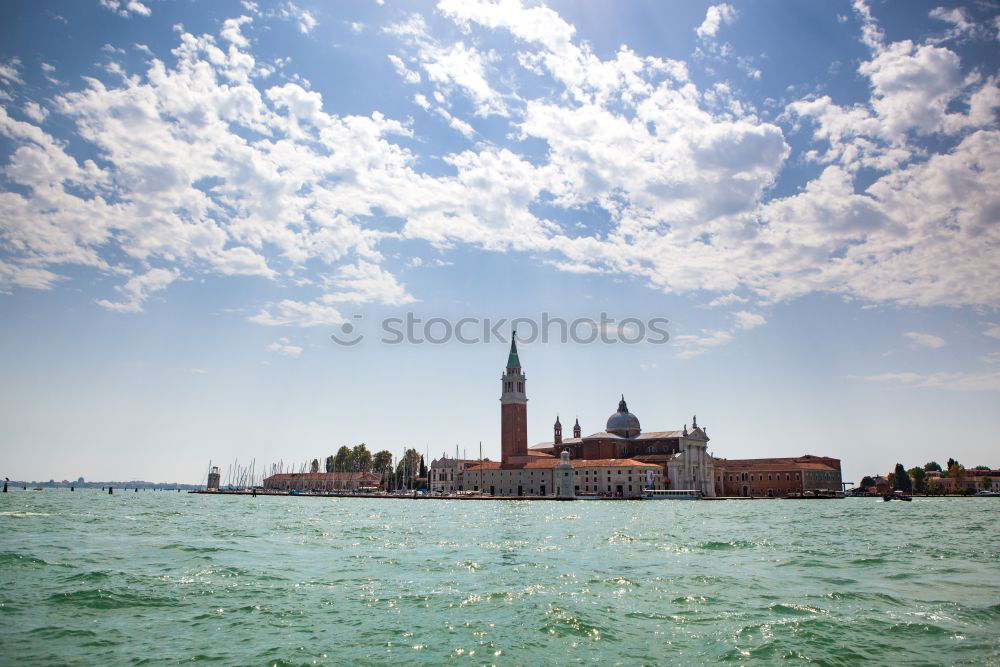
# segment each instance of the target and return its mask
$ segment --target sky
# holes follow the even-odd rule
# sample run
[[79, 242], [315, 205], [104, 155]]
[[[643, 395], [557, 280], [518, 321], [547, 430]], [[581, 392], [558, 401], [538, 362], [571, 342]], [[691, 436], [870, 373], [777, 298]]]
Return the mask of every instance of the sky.
[[[479, 0], [316, 2], [89, 0], [40, 3], [14, 0], [0, 6], [0, 475], [18, 479], [134, 479], [199, 482], [212, 462], [300, 463], [360, 442], [398, 454], [405, 448], [499, 458], [500, 376], [507, 357], [510, 320], [520, 317], [520, 356], [527, 378], [529, 443], [549, 440], [557, 413], [566, 428], [578, 417], [585, 435], [600, 431], [622, 394], [646, 431], [679, 429], [697, 416], [717, 457], [737, 458], [815, 454], [841, 458], [845, 481], [933, 460], [1000, 467], [1000, 83], [1000, 6], [995, 2], [532, 2]], [[605, 339], [540, 340], [528, 324], [550, 318], [599, 321]], [[420, 318], [411, 338], [385, 336], [386, 321]], [[444, 332], [465, 317], [465, 343]], [[644, 335], [654, 318], [669, 335]]]

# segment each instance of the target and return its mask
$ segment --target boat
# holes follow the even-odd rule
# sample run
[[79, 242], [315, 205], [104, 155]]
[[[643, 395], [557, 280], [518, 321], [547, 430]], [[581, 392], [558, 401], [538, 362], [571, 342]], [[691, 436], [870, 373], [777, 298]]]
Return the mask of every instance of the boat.
[[1000, 497], [1000, 492], [989, 491], [984, 489], [985, 490], [981, 490], [974, 494], [975, 497]]
[[663, 489], [645, 489], [642, 498], [645, 500], [696, 500], [703, 499], [703, 493], [699, 490], [693, 489], [685, 490]]
[[906, 495], [901, 491], [898, 490], [891, 494], [885, 494], [883, 497], [883, 501], [887, 502], [895, 500], [899, 501], [912, 502], [912, 497]]

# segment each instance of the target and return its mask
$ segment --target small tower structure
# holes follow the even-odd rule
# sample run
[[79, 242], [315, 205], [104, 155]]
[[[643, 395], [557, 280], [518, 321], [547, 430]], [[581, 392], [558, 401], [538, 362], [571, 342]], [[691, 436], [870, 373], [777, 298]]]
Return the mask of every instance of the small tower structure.
[[558, 414], [554, 426], [554, 444], [562, 444], [562, 426], [560, 422]]
[[577, 417], [573, 429], [573, 437], [577, 439], [581, 438], [581, 428]]
[[209, 473], [207, 483], [207, 490], [212, 491], [219, 491], [220, 479], [221, 478], [218, 466], [213, 466]]

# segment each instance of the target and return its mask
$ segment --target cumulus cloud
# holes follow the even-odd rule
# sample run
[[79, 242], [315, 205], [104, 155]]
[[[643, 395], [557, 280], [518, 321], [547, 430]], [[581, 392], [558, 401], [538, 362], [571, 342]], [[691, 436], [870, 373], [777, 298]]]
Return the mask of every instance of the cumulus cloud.
[[18, 57], [13, 57], [0, 63], [0, 80], [8, 84], [23, 84], [24, 82], [20, 74], [21, 62]]
[[142, 312], [142, 303], [154, 293], [165, 289], [178, 278], [178, 272], [172, 269], [154, 268], [141, 275], [133, 277], [117, 289], [125, 298], [125, 300], [116, 302], [105, 299], [97, 300], [98, 305], [110, 310], [121, 312]]
[[410, 303], [415, 300], [406, 290], [404, 285], [398, 282], [394, 276], [375, 263], [363, 260], [355, 264], [342, 266], [336, 275], [327, 279], [326, 284], [337, 289], [333, 292], [323, 295], [322, 300], [328, 303], [344, 302], [361, 303], [375, 302], [394, 306]]
[[946, 345], [946, 341], [941, 337], [931, 334], [916, 332], [906, 332], [902, 335], [911, 341], [914, 348], [920, 347], [933, 348], [939, 348]]
[[318, 25], [318, 22], [311, 12], [299, 7], [292, 2], [288, 2], [278, 9], [279, 15], [288, 20], [294, 21], [298, 26], [301, 33], [308, 34]]
[[117, 14], [122, 17], [127, 18], [134, 14], [146, 17], [150, 16], [152, 12], [150, 8], [137, 0], [99, 0], [99, 4], [104, 8]]
[[[179, 279], [199, 275], [246, 275], [296, 288], [311, 281], [314, 289], [262, 307], [251, 319], [265, 325], [308, 326], [342, 323], [339, 302], [405, 304], [415, 299], [384, 265], [383, 242], [422, 242], [443, 253], [462, 244], [497, 252], [529, 252], [557, 270], [635, 277], [661, 292], [704, 294], [711, 307], [738, 307], [731, 329], [714, 329], [674, 339], [690, 356], [725, 343], [741, 331], [763, 323], [758, 307], [816, 292], [897, 304], [1000, 306], [1000, 195], [992, 182], [1000, 169], [1000, 136], [994, 124], [1000, 93], [990, 73], [971, 76], [956, 53], [939, 42], [888, 41], [865, 2], [854, 3], [869, 53], [858, 66], [871, 94], [849, 102], [813, 95], [792, 101], [779, 120], [764, 121], [730, 84], [701, 87], [689, 79], [686, 63], [641, 55], [626, 45], [602, 58], [556, 12], [544, 5], [442, 0], [437, 12], [457, 30], [436, 35], [419, 14], [391, 26], [381, 37], [396, 40], [389, 62], [414, 87], [413, 101], [471, 140], [477, 127], [503, 127], [508, 141], [461, 142], [462, 149], [434, 156], [442, 168], [428, 169], [411, 120], [333, 113], [323, 95], [290, 72], [275, 86], [262, 77], [287, 65], [257, 62], [246, 35], [262, 12], [249, 2], [244, 16], [225, 20], [217, 36], [179, 32], [170, 60], [151, 58], [141, 71], [128, 70], [117, 50], [108, 54], [123, 75], [109, 82], [94, 79], [44, 102], [47, 111], [74, 127], [74, 142], [57, 141], [25, 108], [25, 120], [0, 106], [0, 133], [13, 147], [2, 170], [12, 189], [0, 195], [0, 240], [6, 250], [0, 285], [45, 288], [58, 284], [60, 266], [88, 266], [119, 285], [123, 298], [102, 306], [135, 311], [156, 291], [154, 282], [128, 284], [155, 266]], [[791, 195], [773, 190], [791, 159], [820, 164], [819, 172]], [[708, 39], [734, 16], [717, 4], [698, 30]], [[585, 209], [601, 217], [600, 229], [563, 223], [545, 209], [570, 217]], [[791, 124], [803, 127], [808, 152], [794, 156], [784, 133]], [[508, 54], [483, 48], [494, 32], [515, 44]], [[9, 61], [0, 68], [5, 83], [18, 83], [20, 62]], [[305, 21], [291, 3], [281, 18]], [[402, 221], [389, 232], [381, 219]], [[519, 77], [542, 85], [518, 86]]]
[[721, 3], [708, 7], [704, 21], [695, 30], [698, 37], [704, 40], [715, 36], [722, 25], [730, 23], [736, 18], [736, 10], [730, 5], [726, 3]]
[[766, 323], [766, 318], [761, 314], [748, 311], [738, 311], [733, 314], [734, 319], [738, 327], [745, 330], [755, 328]]

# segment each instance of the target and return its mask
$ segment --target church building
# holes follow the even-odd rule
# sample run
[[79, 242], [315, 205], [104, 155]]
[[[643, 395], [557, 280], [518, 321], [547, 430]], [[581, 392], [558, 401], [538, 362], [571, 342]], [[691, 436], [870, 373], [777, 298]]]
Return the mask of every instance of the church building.
[[[580, 439], [578, 424], [572, 440], [562, 445], [561, 428], [557, 419], [556, 433], [560, 443], [547, 447], [528, 447], [526, 377], [521, 366], [514, 336], [501, 382], [501, 462], [475, 462], [464, 460], [458, 465], [445, 457], [432, 462], [431, 475], [447, 479], [449, 490], [505, 497], [546, 496], [568, 498], [584, 495], [632, 498], [641, 497], [644, 488], [664, 488], [663, 462], [639, 460], [609, 441], [628, 441], [639, 434], [638, 420], [628, 412], [623, 399], [615, 419], [614, 433], [606, 433], [604, 439]], [[677, 474], [695, 477], [702, 473], [692, 468], [693, 456], [681, 464], [678, 458]], [[589, 442], [586, 448], [573, 446], [576, 440]], [[713, 479], [709, 470], [708, 481]]]
[[554, 455], [562, 451], [569, 451], [571, 459], [626, 458], [659, 466], [665, 483], [663, 488], [682, 490], [699, 490], [706, 497], [714, 497], [716, 493], [714, 459], [707, 449], [709, 439], [706, 429], [698, 425], [697, 417], [693, 417], [690, 431], [686, 423], [681, 430], [650, 432], [643, 432], [638, 417], [629, 411], [623, 395], [616, 410], [608, 419], [604, 430], [581, 438], [581, 427], [577, 418], [571, 439], [562, 439], [562, 428], [558, 415], [554, 425], [553, 440], [531, 446], [530, 452]]

